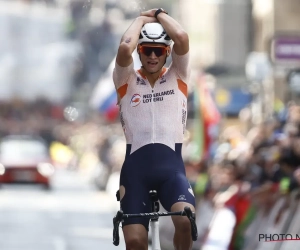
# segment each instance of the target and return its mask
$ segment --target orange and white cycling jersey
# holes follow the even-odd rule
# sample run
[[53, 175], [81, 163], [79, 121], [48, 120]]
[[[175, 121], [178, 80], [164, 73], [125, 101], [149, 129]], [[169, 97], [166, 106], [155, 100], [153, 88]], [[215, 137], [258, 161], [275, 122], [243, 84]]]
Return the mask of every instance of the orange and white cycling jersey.
[[131, 144], [131, 153], [148, 144], [157, 143], [163, 144], [175, 150], [175, 143], [182, 143], [186, 126], [187, 110], [187, 101], [188, 89], [187, 85], [190, 73], [189, 66], [189, 53], [182, 55], [178, 55], [172, 50], [172, 62], [169, 68], [164, 68], [153, 88], [151, 86], [146, 77], [142, 74], [141, 70], [135, 71], [133, 63], [127, 67], [120, 67], [116, 62], [113, 74], [113, 80], [119, 97], [120, 117], [121, 122], [126, 138], [127, 144]]

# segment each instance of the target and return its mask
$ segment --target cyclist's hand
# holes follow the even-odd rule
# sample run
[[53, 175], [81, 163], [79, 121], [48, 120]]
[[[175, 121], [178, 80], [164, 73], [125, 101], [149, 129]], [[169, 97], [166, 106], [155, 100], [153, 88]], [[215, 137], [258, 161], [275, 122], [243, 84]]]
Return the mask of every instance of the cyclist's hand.
[[[144, 16], [153, 17], [155, 16], [155, 11], [156, 13], [157, 9], [152, 9], [150, 10], [141, 12], [140, 15], [140, 16]], [[155, 20], [157, 21], [156, 18]]]

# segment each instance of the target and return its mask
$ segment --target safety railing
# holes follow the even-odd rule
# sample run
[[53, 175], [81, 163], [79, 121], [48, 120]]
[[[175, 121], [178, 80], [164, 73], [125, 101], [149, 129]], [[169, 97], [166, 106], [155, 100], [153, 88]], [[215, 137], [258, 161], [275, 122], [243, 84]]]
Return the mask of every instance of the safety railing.
[[[211, 249], [218, 250], [288, 250], [296, 250], [300, 249], [300, 189], [296, 189], [289, 194], [290, 195], [280, 196], [271, 207], [262, 207], [256, 206], [255, 210], [255, 214], [250, 223], [244, 229], [242, 239], [234, 239], [236, 231], [236, 215], [234, 209], [226, 207], [215, 209], [209, 223], [206, 223], [207, 231], [208, 232], [200, 234], [204, 231], [198, 228], [200, 241], [196, 249], [207, 250]], [[198, 213], [197, 225], [201, 228], [201, 218], [206, 217], [200, 201], [199, 215]], [[235, 246], [234, 248], [232, 242], [238, 240], [243, 240], [239, 247]], [[270, 195], [274, 195], [274, 193], [270, 193]], [[208, 215], [208, 210], [206, 210]]]

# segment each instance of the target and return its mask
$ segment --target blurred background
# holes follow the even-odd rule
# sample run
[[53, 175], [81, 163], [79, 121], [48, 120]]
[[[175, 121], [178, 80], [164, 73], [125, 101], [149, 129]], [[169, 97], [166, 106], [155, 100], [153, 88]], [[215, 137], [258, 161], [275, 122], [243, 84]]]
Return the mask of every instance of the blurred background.
[[[144, 10], [161, 7], [167, 10], [172, 17], [179, 21], [189, 34], [192, 68], [188, 100], [189, 110], [183, 152], [186, 172], [196, 195], [199, 238], [192, 249], [210, 250], [299, 249], [299, 241], [280, 241], [268, 243], [259, 240], [259, 234], [296, 234], [300, 232], [298, 211], [300, 174], [300, 74], [300, 2], [295, 0], [166, 0], [162, 2], [153, 0], [0, 0], [0, 250], [42, 250], [125, 249], [122, 239], [119, 248], [112, 245], [112, 219], [119, 207], [114, 195], [118, 187], [119, 172], [125, 155], [125, 142], [122, 129], [119, 123], [117, 100], [112, 80], [112, 71], [120, 38], [137, 15]], [[171, 250], [173, 229], [170, 218], [161, 218], [161, 249]], [[139, 61], [135, 54], [134, 59], [138, 68]]]

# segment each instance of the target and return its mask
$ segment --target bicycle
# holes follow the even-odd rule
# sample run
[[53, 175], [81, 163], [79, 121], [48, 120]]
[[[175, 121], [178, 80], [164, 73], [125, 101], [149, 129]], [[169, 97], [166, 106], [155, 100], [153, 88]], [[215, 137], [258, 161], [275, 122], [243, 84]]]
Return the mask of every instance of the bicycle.
[[[150, 218], [150, 223], [152, 242], [152, 250], [161, 250], [160, 244], [159, 231], [159, 222], [158, 220], [160, 216], [187, 216], [190, 221], [191, 225], [191, 230], [192, 240], [195, 241], [197, 240], [198, 236], [197, 228], [195, 220], [195, 213], [188, 207], [184, 207], [184, 211], [172, 212], [159, 212], [159, 205], [158, 198], [156, 189], [149, 192], [152, 202], [152, 210], [150, 213], [130, 214], [124, 214], [122, 210], [119, 210], [116, 215], [113, 219], [113, 244], [118, 247], [119, 243], [119, 226], [122, 220], [128, 218], [134, 218], [139, 217]], [[120, 200], [117, 191], [117, 200]]]

